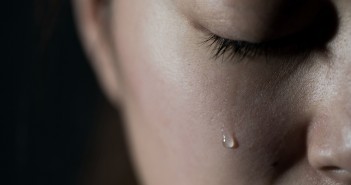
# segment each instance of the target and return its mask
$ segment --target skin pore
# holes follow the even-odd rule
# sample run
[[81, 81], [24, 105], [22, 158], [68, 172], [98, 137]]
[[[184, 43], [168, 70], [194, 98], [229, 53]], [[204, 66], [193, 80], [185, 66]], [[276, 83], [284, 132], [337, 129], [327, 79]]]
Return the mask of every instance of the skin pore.
[[[294, 6], [288, 6], [289, 0], [114, 0], [73, 0], [77, 22], [85, 48], [102, 86], [108, 98], [123, 111], [128, 138], [136, 169], [143, 184], [150, 185], [267, 185], [271, 184], [284, 185], [338, 185], [351, 184], [351, 0], [334, 0], [327, 3], [323, 0], [297, 1]], [[323, 20], [317, 20], [322, 11], [336, 11], [325, 15], [336, 16], [328, 18], [339, 22], [334, 24], [325, 24], [325, 28], [335, 26], [334, 31], [321, 36], [323, 51], [311, 50], [308, 57], [298, 57], [299, 53], [291, 53], [287, 56], [277, 56], [274, 50], [265, 55], [259, 55], [247, 57], [212, 57], [215, 47], [204, 43], [210, 33], [227, 39], [258, 43], [273, 39], [281, 39], [304, 30], [316, 21], [327, 22]], [[228, 132], [235, 134], [239, 147], [235, 149], [224, 148], [221, 142], [223, 125]], [[311, 32], [306, 32], [296, 45], [306, 42], [317, 42]], [[322, 27], [315, 29], [313, 33], [323, 32]]]

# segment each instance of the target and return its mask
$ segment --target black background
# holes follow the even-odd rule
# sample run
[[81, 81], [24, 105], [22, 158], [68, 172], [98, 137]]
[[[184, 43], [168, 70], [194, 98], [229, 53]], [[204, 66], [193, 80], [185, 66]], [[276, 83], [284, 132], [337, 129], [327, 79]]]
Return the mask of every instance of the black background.
[[[121, 127], [110, 124], [104, 124], [117, 131], [105, 139], [99, 139], [105, 129], [100, 129], [99, 116], [104, 99], [99, 89], [91, 69], [83, 52], [76, 33], [69, 0], [50, 0], [44, 1], [22, 0], [20, 1], [8, 1], [2, 7], [3, 18], [2, 27], [4, 32], [3, 45], [2, 77], [3, 81], [1, 88], [2, 94], [2, 116], [1, 127], [2, 146], [1, 153], [1, 175], [0, 184], [42, 185], [51, 184], [134, 184], [129, 162], [123, 144]], [[103, 153], [108, 153], [111, 149], [99, 153], [95, 150], [103, 150], [99, 145], [107, 140], [113, 142], [107, 147], [115, 149], [107, 156]], [[117, 168], [124, 172], [123, 177], [130, 180], [122, 181], [118, 176]], [[94, 175], [97, 171], [107, 171], [111, 175]], [[101, 158], [106, 158], [104, 163], [112, 163], [108, 165], [100, 165]], [[106, 183], [102, 183], [101, 179], [107, 179]], [[116, 159], [117, 154], [122, 157]]]

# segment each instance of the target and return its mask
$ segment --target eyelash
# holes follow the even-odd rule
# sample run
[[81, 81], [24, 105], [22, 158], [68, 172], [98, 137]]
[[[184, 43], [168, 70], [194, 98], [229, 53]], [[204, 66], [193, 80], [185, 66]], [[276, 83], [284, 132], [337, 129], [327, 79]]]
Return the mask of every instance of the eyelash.
[[301, 57], [306, 58], [311, 52], [312, 48], [305, 42], [298, 43], [295, 38], [289, 38], [259, 43], [253, 43], [245, 41], [241, 41], [226, 39], [212, 33], [208, 35], [208, 36], [204, 42], [208, 47], [213, 49], [212, 54], [213, 58], [217, 59], [224, 56], [230, 58], [228, 59], [236, 58], [240, 61], [246, 58], [253, 58], [262, 56], [268, 59], [268, 57], [274, 57], [282, 59], [293, 59], [297, 57]]

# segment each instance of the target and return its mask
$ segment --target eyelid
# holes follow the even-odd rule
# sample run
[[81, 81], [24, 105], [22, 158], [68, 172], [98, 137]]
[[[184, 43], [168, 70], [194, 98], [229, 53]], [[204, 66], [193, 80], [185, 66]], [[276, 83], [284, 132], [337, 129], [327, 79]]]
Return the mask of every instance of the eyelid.
[[339, 26], [339, 20], [338, 15], [333, 5], [327, 2], [326, 2], [321, 10], [316, 17], [305, 29], [277, 39], [265, 41], [258, 43], [254, 43], [241, 40], [233, 40], [222, 37], [206, 30], [205, 31], [207, 37], [203, 43], [208, 45], [213, 51], [213, 57], [217, 58], [225, 55], [230, 58], [234, 57], [239, 59], [261, 57], [281, 59], [288, 60], [294, 60], [299, 59], [304, 60], [313, 53], [318, 53], [326, 56], [330, 54], [330, 52], [328, 45], [337, 33]]
[[208, 46], [214, 49], [213, 57], [216, 58], [222, 56], [228, 52], [231, 51], [230, 55], [231, 55], [232, 58], [233, 56], [239, 54], [244, 56], [242, 57], [244, 57], [250, 54], [252, 56], [253, 56], [257, 55], [256, 48], [261, 44], [255, 43], [251, 43], [246, 41], [242, 41], [226, 39], [214, 34], [210, 34], [207, 40], [205, 40], [205, 43], [208, 43]]
[[282, 59], [287, 60], [287, 59], [300, 58], [302, 57], [303, 59], [307, 58], [312, 51], [313, 48], [308, 45], [304, 40], [302, 41], [293, 37], [282, 38], [278, 40], [273, 40], [259, 43], [255, 43], [239, 40], [234, 40], [223, 38], [215, 34], [209, 33], [207, 39], [203, 43], [212, 49], [212, 57], [215, 59], [226, 56], [226, 59], [231, 59], [235, 58], [240, 60], [247, 58], [251, 58], [264, 57], [267, 59], [270, 57]]

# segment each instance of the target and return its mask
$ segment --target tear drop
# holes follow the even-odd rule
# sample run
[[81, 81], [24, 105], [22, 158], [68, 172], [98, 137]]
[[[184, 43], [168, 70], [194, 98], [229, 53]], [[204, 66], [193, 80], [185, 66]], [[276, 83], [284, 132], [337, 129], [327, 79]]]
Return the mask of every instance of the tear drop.
[[238, 145], [234, 137], [234, 134], [230, 134], [232, 133], [226, 131], [224, 127], [224, 125], [221, 129], [222, 135], [222, 143], [225, 148], [229, 149], [233, 149], [237, 148]]

